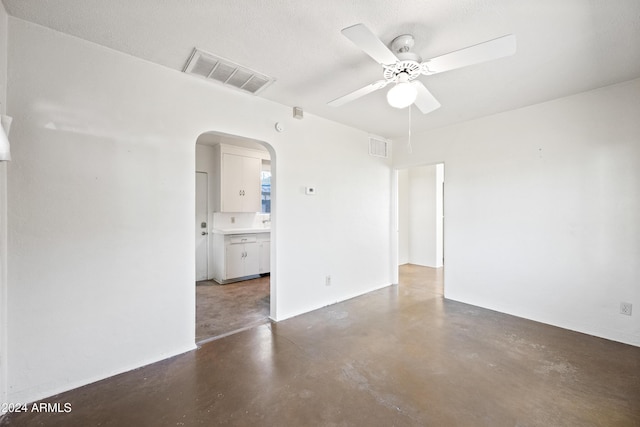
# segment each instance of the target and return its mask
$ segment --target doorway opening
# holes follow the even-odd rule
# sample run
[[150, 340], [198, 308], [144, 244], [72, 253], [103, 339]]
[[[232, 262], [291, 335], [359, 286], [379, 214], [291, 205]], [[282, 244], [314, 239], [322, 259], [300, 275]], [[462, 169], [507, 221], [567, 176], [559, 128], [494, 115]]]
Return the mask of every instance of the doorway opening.
[[213, 132], [208, 132], [199, 136], [196, 142], [195, 176], [196, 182], [195, 255], [196, 289], [196, 342], [201, 343], [269, 322], [275, 312], [275, 272], [271, 268], [274, 257], [273, 249], [272, 226], [276, 206], [272, 197], [275, 192], [275, 152], [271, 146], [263, 142], [239, 136]]
[[444, 248], [444, 162], [430, 165], [423, 165], [397, 170], [396, 192], [397, 208], [397, 267], [401, 267], [405, 273], [411, 270], [411, 265], [440, 270], [436, 274], [443, 274], [445, 257]]

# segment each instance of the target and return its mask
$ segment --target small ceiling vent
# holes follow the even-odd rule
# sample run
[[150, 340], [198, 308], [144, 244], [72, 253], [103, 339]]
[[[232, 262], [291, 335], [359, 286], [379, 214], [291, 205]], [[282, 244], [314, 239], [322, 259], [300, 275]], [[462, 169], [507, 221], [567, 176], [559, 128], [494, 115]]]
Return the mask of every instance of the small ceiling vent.
[[369, 154], [372, 156], [388, 158], [389, 154], [389, 145], [390, 141], [381, 137], [377, 136], [369, 136]]
[[195, 48], [185, 67], [184, 72], [238, 89], [248, 92], [255, 95], [275, 81], [274, 79], [228, 60], [208, 53]]

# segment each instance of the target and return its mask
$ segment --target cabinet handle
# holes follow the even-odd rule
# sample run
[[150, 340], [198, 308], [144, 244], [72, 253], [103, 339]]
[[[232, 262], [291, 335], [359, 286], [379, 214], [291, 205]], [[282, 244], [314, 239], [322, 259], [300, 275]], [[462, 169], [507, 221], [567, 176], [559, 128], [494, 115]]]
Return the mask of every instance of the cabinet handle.
[[242, 196], [242, 190], [239, 190], [239, 195]]

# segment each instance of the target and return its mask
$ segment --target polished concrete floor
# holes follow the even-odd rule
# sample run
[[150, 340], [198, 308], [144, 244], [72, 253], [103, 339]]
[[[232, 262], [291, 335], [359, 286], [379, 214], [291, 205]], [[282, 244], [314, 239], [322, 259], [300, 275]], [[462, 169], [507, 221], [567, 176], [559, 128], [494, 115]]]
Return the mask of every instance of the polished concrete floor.
[[402, 266], [400, 285], [387, 288], [275, 324], [266, 324], [207, 343], [198, 350], [48, 399], [47, 403], [71, 403], [72, 411], [66, 414], [23, 414], [4, 419], [2, 425], [41, 426], [186, 426], [207, 425], [256, 426], [640, 426], [640, 348], [613, 342], [442, 299], [442, 271], [417, 266]]
[[222, 336], [246, 328], [269, 322], [270, 306], [270, 279], [268, 275], [255, 279], [221, 285], [213, 281], [205, 281], [197, 282], [196, 291], [196, 342], [199, 343], [213, 338]]

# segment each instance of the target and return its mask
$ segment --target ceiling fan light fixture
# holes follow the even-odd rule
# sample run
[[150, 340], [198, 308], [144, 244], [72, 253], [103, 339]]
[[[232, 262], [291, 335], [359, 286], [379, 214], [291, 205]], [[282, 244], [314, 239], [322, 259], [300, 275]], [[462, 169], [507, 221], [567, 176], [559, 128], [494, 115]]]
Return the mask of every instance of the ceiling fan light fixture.
[[390, 89], [387, 94], [387, 100], [390, 106], [400, 109], [406, 108], [415, 102], [417, 95], [417, 89], [408, 81], [408, 77], [405, 73], [398, 75], [398, 80], [395, 86]]

